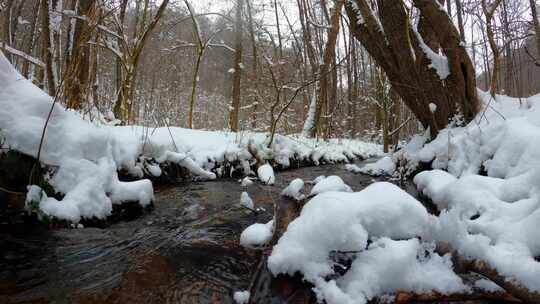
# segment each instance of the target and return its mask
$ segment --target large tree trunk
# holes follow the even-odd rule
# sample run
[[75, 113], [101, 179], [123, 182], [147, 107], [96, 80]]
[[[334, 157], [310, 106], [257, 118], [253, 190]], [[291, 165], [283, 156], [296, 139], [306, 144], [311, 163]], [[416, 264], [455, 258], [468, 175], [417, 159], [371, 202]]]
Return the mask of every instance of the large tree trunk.
[[[414, 0], [413, 4], [419, 10], [421, 19], [418, 31], [412, 26], [403, 1], [391, 0], [377, 0], [378, 10], [373, 10], [366, 0], [347, 1], [346, 10], [350, 20], [351, 32], [363, 45], [370, 54], [384, 70], [393, 87], [424, 127], [430, 129], [433, 138], [448, 124], [450, 119], [457, 114], [461, 114], [466, 121], [472, 120], [479, 109], [474, 68], [465, 48], [461, 43], [460, 35], [445, 11], [440, 10], [439, 4], [429, 0]], [[447, 61], [449, 74], [445, 75], [442, 70], [438, 71], [432, 67], [432, 59], [439, 60], [440, 66], [445, 66]], [[430, 103], [435, 104], [437, 109], [433, 114], [430, 110]], [[444, 56], [438, 56], [439, 50]]]

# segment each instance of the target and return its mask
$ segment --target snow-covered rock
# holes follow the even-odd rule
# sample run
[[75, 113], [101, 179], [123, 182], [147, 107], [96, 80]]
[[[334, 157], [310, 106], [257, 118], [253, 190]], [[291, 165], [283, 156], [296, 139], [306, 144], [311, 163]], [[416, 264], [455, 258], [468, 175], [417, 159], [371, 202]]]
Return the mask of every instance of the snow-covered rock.
[[250, 248], [255, 247], [262, 246], [268, 243], [271, 239], [273, 234], [274, 228], [274, 221], [272, 220], [265, 224], [256, 223], [248, 227], [241, 233], [240, 240], [240, 245]]
[[[318, 296], [330, 303], [364, 303], [375, 296], [390, 293], [397, 290], [404, 290], [415, 292], [436, 291], [442, 293], [465, 291], [466, 287], [458, 276], [453, 273], [449, 257], [442, 257], [434, 253], [429, 244], [419, 242], [415, 237], [424, 235], [433, 220], [421, 203], [393, 184], [382, 182], [373, 184], [357, 193], [329, 192], [317, 195], [304, 206], [299, 217], [290, 223], [286, 231], [274, 247], [267, 264], [274, 275], [282, 273], [293, 275], [297, 271], [303, 274], [304, 279], [314, 284]], [[347, 274], [338, 280], [326, 280], [328, 276], [334, 274], [334, 262], [328, 259], [330, 252], [359, 252]], [[368, 239], [375, 240], [368, 247]]]
[[240, 205], [248, 209], [254, 210], [254, 204], [252, 200], [247, 192], [242, 192], [241, 194], [240, 201]]
[[263, 184], [272, 185], [276, 182], [275, 181], [274, 171], [271, 165], [267, 164], [264, 164], [257, 169], [258, 178]]
[[282, 190], [281, 195], [286, 196], [292, 198], [296, 200], [300, 200], [304, 198], [306, 196], [301, 193], [301, 191], [304, 186], [304, 182], [301, 178], [297, 178], [293, 180], [292, 180], [287, 187]]
[[352, 189], [338, 176], [329, 176], [322, 179], [317, 182], [310, 192], [310, 196], [316, 195], [325, 192], [333, 191], [346, 192], [352, 192]]
[[243, 187], [247, 187], [253, 184], [253, 182], [250, 177], [247, 177], [247, 176], [241, 180], [241, 186]]
[[234, 301], [238, 304], [247, 304], [249, 301], [250, 296], [250, 292], [246, 290], [247, 291], [236, 291], [233, 296]]
[[385, 156], [373, 163], [366, 164], [361, 167], [356, 166], [358, 165], [350, 164], [346, 164], [346, 170], [357, 173], [362, 173], [372, 175], [374, 176], [387, 175], [391, 176], [395, 172], [396, 166], [393, 160], [390, 156]]

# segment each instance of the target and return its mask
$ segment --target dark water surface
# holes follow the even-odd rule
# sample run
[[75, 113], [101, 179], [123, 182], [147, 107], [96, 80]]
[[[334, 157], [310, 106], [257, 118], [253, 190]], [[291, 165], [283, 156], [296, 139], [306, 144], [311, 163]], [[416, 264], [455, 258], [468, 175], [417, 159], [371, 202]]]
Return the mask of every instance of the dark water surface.
[[265, 222], [271, 219], [272, 205], [282, 189], [293, 179], [299, 177], [308, 182], [320, 175], [340, 175], [356, 192], [373, 182], [372, 177], [346, 172], [343, 165], [327, 165], [298, 169], [277, 173], [275, 186], [262, 186], [255, 183], [247, 189], [257, 207], [262, 207], [269, 211], [255, 215], [237, 206], [243, 188], [237, 180], [224, 179], [156, 189], [155, 209], [133, 220], [118, 222], [106, 228], [62, 229], [36, 229], [29, 231], [18, 230], [0, 233], [0, 303], [220, 303], [233, 303], [232, 293], [248, 288], [251, 272], [256, 268], [257, 252], [245, 250], [239, 246], [239, 235], [244, 228], [255, 222]]

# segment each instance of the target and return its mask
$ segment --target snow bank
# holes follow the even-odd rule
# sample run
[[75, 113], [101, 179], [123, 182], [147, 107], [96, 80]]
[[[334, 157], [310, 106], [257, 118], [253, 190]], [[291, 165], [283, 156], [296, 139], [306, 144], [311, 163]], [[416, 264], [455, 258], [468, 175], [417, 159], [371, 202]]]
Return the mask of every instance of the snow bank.
[[367, 164], [361, 167], [353, 164], [346, 164], [346, 170], [357, 173], [362, 173], [377, 176], [383, 175], [387, 175], [391, 176], [394, 172], [396, 168], [395, 164], [391, 157], [386, 156], [375, 162]]
[[420, 173], [413, 179], [418, 188], [435, 203], [442, 212], [431, 233], [427, 238], [449, 243], [463, 255], [484, 261], [500, 274], [532, 291], [540, 292], [540, 263], [534, 259], [540, 255], [540, 241], [536, 232], [540, 219], [540, 139], [540, 95], [520, 99], [497, 96], [496, 100], [491, 100], [489, 95], [481, 93], [484, 102], [485, 112], [480, 113], [474, 121], [463, 127], [450, 127], [441, 131], [437, 138], [429, 143], [408, 151], [407, 158], [413, 162], [423, 161], [427, 162], [432, 161], [432, 166], [437, 169]]
[[[328, 192], [317, 195], [304, 206], [299, 217], [290, 223], [286, 231], [275, 246], [268, 261], [269, 268], [274, 275], [282, 273], [293, 275], [297, 271], [301, 272], [306, 280], [314, 284], [316, 292], [320, 300], [324, 299], [329, 303], [365, 303], [371, 298], [399, 290], [417, 292], [436, 291], [444, 294], [468, 289], [454, 272], [448, 256], [441, 257], [433, 252], [433, 247], [426, 243], [420, 243], [415, 237], [425, 235], [433, 220], [421, 203], [393, 184], [383, 182], [373, 184], [357, 193], [335, 192]], [[348, 272], [337, 280], [327, 278], [334, 274], [335, 262], [329, 258], [330, 253], [341, 253], [352, 252], [347, 256], [354, 261]]]
[[[84, 218], [104, 218], [111, 214], [112, 204], [128, 201], [137, 201], [144, 206], [150, 203], [153, 198], [152, 184], [147, 180], [127, 183], [118, 181], [117, 170], [124, 170], [135, 177], [142, 178], [145, 172], [152, 176], [162, 175], [158, 163], [173, 163], [184, 167], [200, 178], [211, 179], [230, 173], [220, 169], [227, 164], [237, 163], [247, 176], [250, 172], [250, 167], [256, 161], [249, 151], [249, 145], [257, 152], [259, 157], [285, 167], [289, 166], [291, 160], [308, 160], [316, 163], [346, 161], [350, 158], [380, 155], [380, 146], [359, 141], [345, 140], [318, 141], [313, 139], [297, 138], [276, 135], [272, 148], [267, 148], [267, 133], [235, 133], [202, 131], [178, 128], [150, 128], [139, 126], [118, 127], [89, 122], [76, 112], [67, 110], [59, 104], [55, 104], [45, 133], [40, 156], [40, 162], [56, 170], [49, 175], [49, 182], [65, 196], [61, 201], [41, 195], [41, 201], [31, 204], [46, 215], [76, 222]], [[37, 158], [43, 128], [53, 104], [53, 99], [20, 75], [0, 52], [0, 134], [9, 148]]]

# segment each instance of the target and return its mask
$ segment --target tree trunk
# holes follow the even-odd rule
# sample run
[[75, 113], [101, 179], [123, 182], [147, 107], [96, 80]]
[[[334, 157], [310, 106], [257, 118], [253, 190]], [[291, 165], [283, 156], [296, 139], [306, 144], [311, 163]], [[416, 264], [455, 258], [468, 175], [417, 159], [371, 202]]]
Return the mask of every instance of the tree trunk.
[[239, 115], [241, 92], [241, 79], [243, 67], [242, 66], [242, 39], [243, 25], [242, 16], [243, 4], [243, 0], [237, 0], [236, 13], [235, 20], [235, 46], [234, 69], [233, 79], [232, 96], [232, 108], [230, 112], [229, 121], [229, 126], [231, 131], [236, 132], [239, 130]]
[[91, 49], [88, 43], [92, 37], [93, 29], [88, 22], [95, 22], [95, 1], [91, 0], [78, 0], [78, 14], [89, 18], [85, 21], [76, 19], [71, 49], [68, 66], [66, 72], [67, 74], [64, 83], [64, 97], [66, 101], [67, 108], [77, 109], [81, 109], [83, 101], [87, 99], [88, 92], [87, 91], [90, 87], [89, 81], [90, 61], [90, 53]]
[[535, 0], [529, 0], [533, 21], [533, 25], [535, 33], [536, 43], [536, 50], [537, 54], [536, 61], [537, 65], [540, 66], [540, 23], [536, 5]]
[[482, 0], [482, 9], [486, 19], [486, 32], [488, 40], [493, 57], [493, 66], [490, 83], [490, 93], [493, 98], [499, 91], [499, 82], [501, 66], [500, 61], [500, 51], [496, 42], [492, 23], [494, 14], [496, 9], [500, 4], [503, 0], [497, 0], [489, 6], [487, 5], [486, 0]]
[[[424, 28], [417, 30], [412, 26], [403, 1], [391, 0], [378, 0], [378, 12], [376, 16], [366, 0], [355, 0], [355, 5], [347, 1], [346, 10], [350, 20], [351, 32], [362, 44], [379, 65], [383, 68], [392, 86], [426, 129], [430, 128], [432, 139], [443, 129], [454, 115], [461, 114], [466, 122], [472, 120], [478, 111], [479, 105], [476, 93], [476, 84], [474, 68], [465, 48], [461, 43], [460, 35], [445, 11], [439, 9], [439, 4], [429, 0], [414, 0], [412, 4], [419, 9]], [[448, 75], [431, 67], [433, 58], [444, 64], [448, 64]], [[422, 35], [417, 32], [429, 33], [429, 46], [424, 43]], [[429, 106], [433, 102], [437, 107], [437, 111], [432, 113]], [[436, 47], [429, 57], [426, 47]], [[440, 51], [445, 57], [436, 56]], [[358, 17], [359, 13], [363, 20], [359, 22]]]
[[42, 49], [45, 65], [46, 63], [45, 71], [45, 75], [47, 82], [47, 91], [50, 96], [55, 96], [57, 87], [56, 80], [54, 74], [54, 65], [51, 36], [50, 25], [50, 19], [49, 0], [42, 0], [42, 9], [41, 7], [42, 15]]
[[338, 0], [335, 5], [332, 13], [327, 41], [325, 46], [323, 62], [319, 69], [319, 88], [317, 105], [315, 115], [315, 119], [313, 128], [310, 133], [311, 137], [318, 135], [322, 136], [325, 130], [326, 125], [325, 124], [326, 120], [322, 119], [324, 111], [328, 105], [328, 90], [331, 89], [330, 83], [332, 79], [329, 73], [335, 63], [335, 48], [339, 31], [340, 19], [340, 15], [343, 5], [343, 1]]

